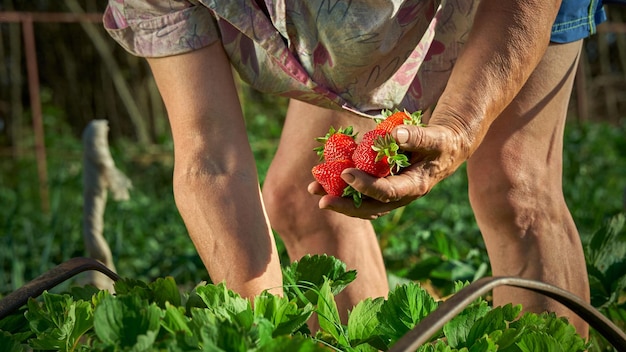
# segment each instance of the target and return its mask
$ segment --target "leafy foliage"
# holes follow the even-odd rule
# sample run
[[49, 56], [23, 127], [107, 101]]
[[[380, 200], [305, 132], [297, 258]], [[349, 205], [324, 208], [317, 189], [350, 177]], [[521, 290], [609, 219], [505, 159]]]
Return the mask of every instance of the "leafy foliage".
[[[264, 292], [254, 298], [254, 304], [220, 284], [201, 283], [188, 293], [180, 293], [173, 278], [167, 277], [148, 283], [138, 280], [123, 279], [116, 284], [117, 293], [113, 295], [106, 291], [95, 291], [90, 287], [75, 287], [69, 292], [60, 294], [45, 292], [39, 300], [31, 299], [24, 311], [0, 320], [0, 341], [12, 351], [37, 350], [82, 351], [139, 351], [146, 350], [197, 351], [369, 351], [386, 350], [438, 307], [438, 303], [417, 283], [404, 284], [392, 290], [387, 299], [381, 297], [362, 301], [349, 313], [347, 324], [341, 322], [334, 298], [348, 283], [334, 284], [333, 277], [339, 281], [349, 272], [342, 271], [344, 264], [330, 256], [303, 257], [302, 265], [294, 264], [286, 275], [311, 278], [307, 289], [317, 294], [316, 303], [302, 301], [304, 294], [287, 293], [281, 297]], [[517, 320], [522, 307], [509, 305], [492, 309], [480, 298], [452, 320], [427, 344], [420, 347], [420, 351], [584, 351], [587, 345], [566, 320], [547, 313], [539, 315], [527, 313]], [[319, 316], [319, 330], [312, 334], [303, 326], [314, 312]], [[319, 267], [326, 268], [329, 272], [319, 271]]]
[[[620, 328], [626, 331], [626, 214], [622, 213], [606, 220], [601, 228], [593, 234], [585, 248], [587, 267], [591, 291], [591, 303]], [[591, 337], [597, 350], [605, 350], [607, 345], [604, 339], [592, 330]]]
[[325, 281], [329, 281], [331, 286], [329, 288], [333, 294], [337, 294], [356, 278], [356, 271], [352, 270], [346, 271], [345, 263], [340, 261], [328, 260], [328, 255], [307, 255], [302, 258], [283, 268], [283, 276], [287, 284], [285, 291], [288, 296], [299, 298], [300, 304], [306, 304], [310, 302], [316, 305], [319, 294], [316, 289], [322, 286]]

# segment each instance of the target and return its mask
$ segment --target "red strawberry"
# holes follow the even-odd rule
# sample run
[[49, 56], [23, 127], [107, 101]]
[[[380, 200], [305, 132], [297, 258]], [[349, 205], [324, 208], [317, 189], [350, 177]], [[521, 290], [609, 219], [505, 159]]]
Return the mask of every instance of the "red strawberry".
[[329, 195], [341, 197], [343, 194], [345, 189], [348, 185], [340, 176], [343, 170], [347, 168], [352, 168], [355, 166], [352, 160], [347, 159], [345, 160], [341, 160], [327, 161], [317, 165], [312, 168], [312, 173], [315, 178]]
[[377, 129], [383, 130], [389, 133], [397, 126], [402, 125], [417, 125], [421, 124], [421, 111], [414, 112], [413, 114], [409, 114], [406, 110], [402, 111], [396, 110], [392, 112], [388, 110], [383, 111], [383, 115], [388, 116], [376, 126], [376, 130]]
[[332, 126], [328, 133], [323, 137], [316, 138], [317, 141], [323, 143], [323, 145], [314, 149], [320, 157], [320, 160], [330, 161], [350, 159], [357, 145], [355, 141], [355, 135], [351, 126], [344, 129], [335, 130]]
[[364, 134], [363, 139], [358, 145], [352, 157], [356, 167], [375, 177], [385, 177], [399, 171], [401, 168], [409, 165], [407, 156], [403, 154], [398, 153], [399, 148], [396, 142], [391, 135], [391, 134], [381, 129], [374, 129]]

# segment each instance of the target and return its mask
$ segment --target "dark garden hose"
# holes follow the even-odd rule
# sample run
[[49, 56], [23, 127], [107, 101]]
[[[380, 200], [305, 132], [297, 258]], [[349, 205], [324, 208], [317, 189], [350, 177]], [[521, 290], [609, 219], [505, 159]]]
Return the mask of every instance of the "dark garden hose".
[[554, 286], [539, 281], [510, 277], [485, 277], [474, 282], [458, 292], [440, 305], [437, 310], [428, 315], [415, 327], [393, 345], [389, 352], [403, 352], [414, 351], [420, 346], [424, 344], [450, 320], [478, 298], [499, 286], [510, 286], [527, 289], [544, 295], [556, 300], [570, 309], [587, 322], [593, 328], [606, 338], [618, 351], [626, 351], [626, 334], [595, 308], [578, 297], [569, 292]]
[[69, 260], [51, 269], [45, 273], [16, 290], [0, 300], [0, 319], [1, 319], [11, 314], [27, 303], [29, 298], [41, 295], [45, 290], [49, 290], [68, 279], [84, 271], [95, 270], [100, 272], [106, 275], [113, 280], [116, 281], [120, 278], [116, 273], [112, 271], [102, 263], [92, 258], [77, 257]]

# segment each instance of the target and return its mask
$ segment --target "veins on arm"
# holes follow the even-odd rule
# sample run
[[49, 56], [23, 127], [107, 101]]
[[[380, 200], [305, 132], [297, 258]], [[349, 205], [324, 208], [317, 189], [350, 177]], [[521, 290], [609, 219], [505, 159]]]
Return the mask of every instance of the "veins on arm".
[[490, 125], [514, 98], [542, 58], [549, 44], [550, 31], [561, 1], [509, 0], [485, 0], [479, 5], [469, 39], [457, 61], [445, 90], [434, 111], [429, 123], [445, 126], [453, 131], [458, 137], [457, 143], [462, 153], [469, 157], [481, 142]]

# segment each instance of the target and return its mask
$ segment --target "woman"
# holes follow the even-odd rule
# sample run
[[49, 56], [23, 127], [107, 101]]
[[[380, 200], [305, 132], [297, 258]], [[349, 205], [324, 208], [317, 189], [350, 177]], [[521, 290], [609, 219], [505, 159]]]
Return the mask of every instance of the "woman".
[[[470, 200], [488, 251], [494, 275], [511, 275], [548, 282], [589, 300], [587, 276], [580, 239], [561, 191], [562, 137], [568, 103], [582, 41], [604, 18], [600, 3], [585, 1], [483, 0], [477, 1], [392, 0], [334, 1], [239, 1], [213, 0], [165, 1], [111, 0], [104, 19], [110, 34], [131, 53], [147, 58], [168, 111], [175, 147], [174, 191], [176, 202], [190, 235], [214, 282], [222, 281], [245, 297], [251, 297], [266, 289], [280, 295], [282, 282], [280, 267], [271, 228], [281, 236], [292, 260], [309, 253], [324, 253], [338, 257], [360, 275], [337, 299], [345, 319], [348, 309], [365, 297], [385, 296], [388, 289], [382, 256], [369, 221], [428, 193], [431, 188], [467, 161]], [[315, 137], [324, 135], [330, 126], [354, 126], [356, 131], [370, 130], [374, 123], [369, 117], [391, 108], [430, 111], [426, 127], [398, 127], [392, 133], [402, 148], [415, 154], [413, 164], [398, 175], [377, 180], [356, 169], [347, 169], [341, 176], [352, 186], [371, 198], [356, 209], [348, 199], [325, 195], [309, 172], [317, 160], [313, 152]], [[256, 90], [291, 97], [280, 144], [261, 192], [230, 65]], [[548, 298], [513, 288], [501, 288], [494, 291], [494, 305], [520, 302], [527, 311], [548, 311], [567, 316], [584, 337], [588, 332], [585, 323], [566, 309]]]

